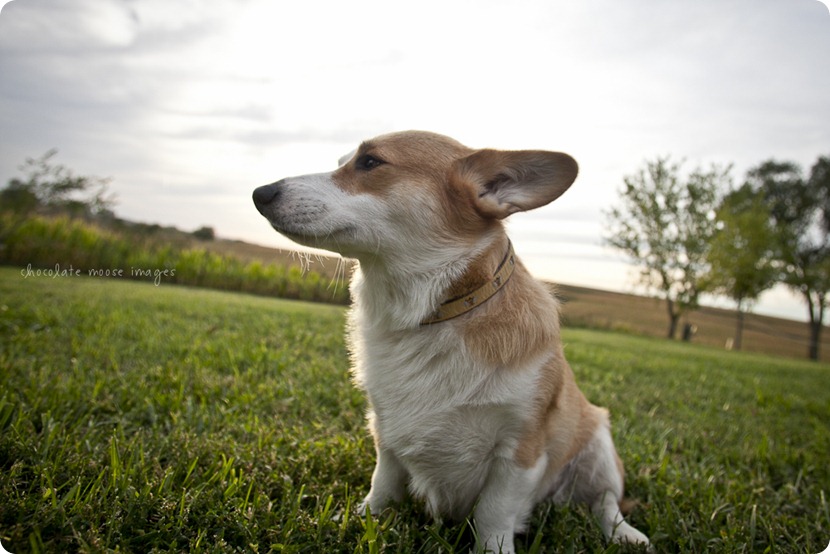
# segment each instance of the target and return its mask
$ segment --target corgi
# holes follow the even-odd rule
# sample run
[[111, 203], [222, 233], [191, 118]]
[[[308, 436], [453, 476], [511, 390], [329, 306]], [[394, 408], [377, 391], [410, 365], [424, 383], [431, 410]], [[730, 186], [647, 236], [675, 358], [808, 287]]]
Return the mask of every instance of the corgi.
[[347, 324], [354, 382], [368, 395], [368, 426], [374, 439], [377, 458], [368, 494], [359, 509], [377, 514], [410, 494], [422, 500], [432, 517], [458, 520], [472, 515], [478, 551], [514, 553], [514, 534], [523, 531], [534, 505], [547, 499], [588, 503], [605, 536], [613, 542], [649, 545], [648, 537], [625, 521], [619, 507], [623, 492], [623, 468], [611, 438], [608, 411], [590, 404], [578, 387], [561, 347], [558, 303], [545, 286], [533, 278], [515, 254], [502, 222], [508, 215], [546, 205], [561, 196], [577, 178], [578, 164], [568, 154], [536, 150], [512, 151], [469, 148], [452, 139], [423, 131], [406, 131], [366, 140], [333, 171], [283, 179], [253, 191], [254, 205], [276, 231], [301, 244], [328, 250], [359, 261], [350, 285], [353, 303]]

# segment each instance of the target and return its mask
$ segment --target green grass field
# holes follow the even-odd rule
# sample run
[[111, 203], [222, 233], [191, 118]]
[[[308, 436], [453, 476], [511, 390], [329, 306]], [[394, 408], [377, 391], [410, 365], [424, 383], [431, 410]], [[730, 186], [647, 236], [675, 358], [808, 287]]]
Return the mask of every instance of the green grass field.
[[[9, 552], [466, 552], [474, 538], [467, 523], [432, 523], [412, 501], [376, 520], [357, 515], [353, 508], [367, 491], [375, 454], [363, 424], [364, 398], [349, 383], [342, 308], [172, 286], [89, 278], [23, 279], [18, 270], [0, 267], [0, 541]], [[638, 502], [629, 519], [652, 537], [659, 552], [822, 552], [830, 540], [830, 366], [727, 352], [660, 340], [587, 330], [565, 331], [566, 352], [588, 398], [611, 409], [617, 446], [628, 470], [628, 495]], [[528, 534], [518, 542], [523, 552], [614, 552], [584, 508], [537, 508]]]

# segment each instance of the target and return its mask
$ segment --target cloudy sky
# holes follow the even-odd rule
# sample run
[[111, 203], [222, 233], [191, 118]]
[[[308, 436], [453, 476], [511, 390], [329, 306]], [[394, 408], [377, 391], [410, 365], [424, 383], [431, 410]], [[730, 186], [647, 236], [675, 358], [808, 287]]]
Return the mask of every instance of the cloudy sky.
[[[732, 163], [736, 183], [748, 168], [770, 158], [796, 161], [807, 171], [819, 155], [830, 155], [830, 10], [818, 0], [582, 0], [469, 1], [422, 0], [405, 4], [385, 1], [163, 0], [16, 0], [4, 3], [0, 17], [0, 185], [17, 175], [22, 160], [58, 148], [57, 161], [82, 174], [111, 177], [118, 216], [192, 230], [208, 224], [221, 236], [281, 247], [291, 244], [274, 233], [253, 207], [249, 194], [257, 186], [291, 175], [328, 170], [363, 139], [393, 130], [424, 129], [447, 134], [473, 147], [540, 148], [569, 152], [580, 162], [580, 178], [568, 193], [549, 207], [513, 217], [509, 227], [518, 251], [535, 274], [553, 281], [632, 292], [635, 273], [619, 254], [602, 246], [605, 212], [616, 201], [623, 177], [659, 155], [686, 160], [685, 168]], [[805, 319], [806, 306], [781, 289], [765, 294], [756, 311]]]

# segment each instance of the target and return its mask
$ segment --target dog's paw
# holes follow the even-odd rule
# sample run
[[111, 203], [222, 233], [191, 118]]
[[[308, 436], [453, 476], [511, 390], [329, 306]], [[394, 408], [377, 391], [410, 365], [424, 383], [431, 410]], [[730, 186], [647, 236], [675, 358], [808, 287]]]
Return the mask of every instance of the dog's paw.
[[503, 541], [504, 537], [500, 537], [501, 540], [494, 540], [492, 539], [482, 543], [477, 543], [475, 548], [470, 554], [515, 554], [515, 550], [512, 539]]
[[357, 514], [361, 516], [366, 516], [367, 512], [371, 513], [370, 503], [365, 499], [357, 505], [356, 510]]
[[654, 550], [647, 536], [632, 526], [625, 522], [621, 522], [614, 530], [611, 540], [616, 543], [623, 544], [640, 545], [647, 546], [650, 553]]
[[380, 515], [389, 504], [372, 498], [371, 495], [365, 497], [363, 501], [358, 504], [357, 509], [357, 513], [361, 516], [365, 516], [367, 512], [374, 516]]

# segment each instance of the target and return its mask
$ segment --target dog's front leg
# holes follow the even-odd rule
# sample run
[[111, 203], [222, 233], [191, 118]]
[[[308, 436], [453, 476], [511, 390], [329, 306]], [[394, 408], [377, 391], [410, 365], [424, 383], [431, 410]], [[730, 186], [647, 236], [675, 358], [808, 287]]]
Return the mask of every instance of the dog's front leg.
[[535, 491], [547, 465], [547, 455], [543, 454], [532, 467], [524, 468], [511, 459], [497, 458], [491, 466], [487, 481], [474, 511], [474, 522], [478, 539], [476, 551], [509, 554], [514, 553], [514, 533], [523, 530], [525, 522], [534, 505]]
[[370, 491], [358, 508], [360, 514], [365, 514], [368, 506], [372, 514], [376, 515], [383, 511], [390, 504], [400, 502], [404, 496], [408, 479], [408, 472], [393, 453], [389, 450], [379, 446], [376, 448], [377, 456], [376, 465], [372, 477]]

